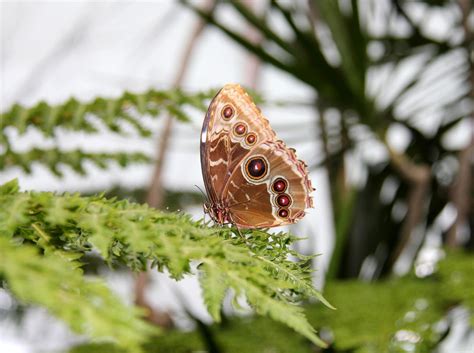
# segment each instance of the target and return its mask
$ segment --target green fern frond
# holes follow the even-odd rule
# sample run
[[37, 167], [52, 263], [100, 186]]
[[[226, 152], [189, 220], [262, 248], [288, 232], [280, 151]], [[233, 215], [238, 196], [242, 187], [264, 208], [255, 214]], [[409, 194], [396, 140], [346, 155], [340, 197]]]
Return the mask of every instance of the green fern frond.
[[183, 121], [188, 121], [189, 117], [184, 108], [193, 107], [203, 111], [206, 109], [206, 101], [214, 96], [215, 91], [192, 93], [187, 93], [179, 89], [171, 90], [150, 90], [141, 94], [126, 92], [117, 98], [105, 98], [99, 97], [88, 103], [84, 103], [72, 98], [62, 104], [56, 105], [51, 105], [45, 102], [41, 102], [34, 106], [29, 108], [16, 104], [9, 110], [0, 114], [0, 120], [3, 130], [7, 127], [14, 127], [23, 135], [28, 127], [33, 126], [47, 136], [53, 136], [57, 127], [69, 130], [92, 132], [96, 131], [96, 127], [88, 116], [96, 116], [106, 127], [121, 134], [120, 124], [121, 120], [132, 124], [142, 136], [148, 136], [150, 132], [139, 119], [143, 115], [157, 116], [165, 111]]
[[53, 251], [40, 254], [38, 247], [24, 243], [20, 244], [10, 241], [2, 231], [0, 235], [0, 273], [6, 281], [8, 289], [25, 302], [38, 304], [46, 308], [54, 315], [66, 322], [74, 331], [107, 341], [111, 341], [131, 351], [138, 351], [142, 343], [146, 340], [147, 336], [158, 331], [140, 319], [141, 312], [135, 308], [125, 306], [118, 298], [113, 295], [104, 283], [96, 279], [85, 279], [79, 264], [76, 260], [82, 255], [77, 253]]
[[30, 174], [32, 165], [35, 161], [45, 166], [58, 176], [62, 176], [59, 165], [67, 165], [82, 176], [87, 173], [83, 166], [83, 162], [89, 161], [103, 169], [107, 169], [109, 161], [114, 161], [124, 166], [134, 163], [150, 162], [151, 158], [141, 153], [130, 153], [126, 152], [116, 153], [87, 153], [80, 150], [72, 151], [65, 151], [56, 146], [46, 150], [35, 148], [25, 152], [17, 152], [12, 148], [8, 128], [15, 128], [20, 135], [33, 127], [48, 137], [55, 137], [58, 129], [89, 133], [96, 132], [98, 127], [98, 122], [111, 131], [120, 134], [125, 134], [124, 125], [132, 126], [141, 136], [150, 137], [152, 133], [141, 118], [145, 115], [156, 117], [164, 112], [182, 121], [189, 121], [188, 111], [190, 107], [205, 111], [206, 103], [216, 91], [212, 90], [207, 92], [187, 93], [179, 89], [159, 91], [151, 90], [141, 94], [135, 94], [126, 92], [119, 97], [110, 99], [99, 97], [88, 103], [83, 103], [73, 98], [61, 104], [51, 105], [45, 102], [41, 102], [31, 108], [27, 108], [16, 104], [8, 111], [0, 113], [0, 170], [17, 166]]
[[[173, 278], [178, 279], [191, 272], [191, 260], [201, 264], [198, 268], [204, 299], [211, 315], [218, 321], [221, 304], [227, 290], [231, 288], [236, 295], [244, 294], [257, 313], [269, 316], [293, 328], [316, 344], [323, 345], [306, 319], [301, 308], [295, 305], [305, 298], [315, 296], [324, 300], [312, 286], [309, 269], [304, 265], [305, 261], [295, 262], [288, 259], [290, 255], [307, 260], [291, 250], [290, 245], [296, 240], [293, 236], [286, 234], [273, 235], [264, 230], [244, 231], [243, 237], [235, 235], [232, 228], [210, 227], [201, 221], [193, 221], [189, 216], [179, 213], [168, 213], [130, 202], [106, 199], [102, 196], [84, 197], [66, 194], [60, 195], [44, 192], [19, 192], [15, 183], [9, 183], [0, 188], [0, 233], [4, 238], [2, 247], [20, 249], [26, 244], [40, 248], [45, 255], [45, 260], [55, 256], [65, 262], [64, 256], [72, 253], [74, 266], [64, 267], [63, 271], [76, 271], [79, 256], [94, 250], [110, 265], [123, 264], [134, 270], [145, 270], [147, 262], [160, 271], [167, 269]], [[34, 281], [25, 282], [20, 275], [8, 277], [7, 282], [18, 297], [26, 301], [45, 305], [42, 301], [15, 290], [16, 286], [33, 286]], [[58, 306], [51, 311], [62, 318], [61, 305], [57, 302]], [[19, 272], [27, 264], [18, 263]], [[103, 336], [103, 332], [94, 331], [96, 336]], [[48, 294], [54, 296], [55, 292], [51, 290]], [[65, 272], [60, 277], [67, 277]]]
[[282, 301], [269, 296], [257, 285], [250, 282], [239, 282], [245, 293], [249, 302], [255, 309], [258, 314], [262, 315], [266, 315], [270, 317], [274, 320], [283, 323], [311, 340], [314, 343], [322, 347], [326, 347], [326, 343], [319, 338], [316, 334], [316, 331], [307, 320], [301, 307], [293, 305], [288, 305]]
[[63, 176], [59, 166], [67, 166], [71, 168], [79, 174], [83, 175], [87, 174], [82, 163], [86, 162], [90, 162], [102, 169], [108, 168], [111, 161], [116, 162], [122, 167], [135, 163], [147, 163], [151, 162], [151, 158], [145, 154], [137, 152], [97, 153], [90, 153], [84, 152], [80, 149], [71, 151], [63, 151], [58, 148], [45, 149], [35, 148], [23, 153], [18, 153], [8, 149], [5, 154], [0, 154], [0, 170], [15, 166], [21, 167], [25, 173], [31, 173], [31, 167], [34, 162], [39, 163], [47, 168], [53, 173], [58, 176]]
[[221, 322], [221, 304], [224, 299], [228, 286], [228, 282], [220, 269], [214, 263], [204, 263], [200, 268], [201, 271], [200, 276], [200, 283], [203, 290], [203, 295], [204, 301], [212, 318], [217, 322]]

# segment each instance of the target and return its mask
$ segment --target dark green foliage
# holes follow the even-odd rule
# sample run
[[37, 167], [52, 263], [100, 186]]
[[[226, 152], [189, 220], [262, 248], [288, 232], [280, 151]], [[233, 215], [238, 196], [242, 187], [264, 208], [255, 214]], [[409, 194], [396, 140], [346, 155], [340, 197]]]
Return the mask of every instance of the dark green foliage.
[[[231, 318], [226, 326], [219, 325], [215, 325], [208, 327], [211, 333], [218, 343], [220, 348], [219, 353], [263, 352], [286, 353], [310, 353], [314, 352], [316, 348], [313, 344], [285, 326], [267, 318], [259, 317], [251, 317], [247, 318]], [[155, 338], [145, 344], [147, 353], [179, 353], [208, 352], [208, 346], [198, 331], [189, 332], [185, 333], [177, 331], [170, 331], [165, 335]], [[109, 345], [100, 344], [92, 345], [88, 344], [75, 347], [68, 353], [100, 353], [109, 352], [109, 347], [114, 348]], [[124, 353], [124, 350], [110, 350], [113, 353]]]
[[[357, 281], [336, 281], [328, 283], [325, 294], [337, 305], [338, 311], [329, 310], [319, 305], [307, 305], [306, 311], [310, 321], [329, 337], [332, 342], [327, 352], [340, 353], [344, 352], [363, 353], [389, 353], [404, 352], [399, 341], [395, 339], [397, 331], [404, 330], [419, 338], [418, 342], [412, 346], [411, 351], [415, 353], [431, 353], [447, 332], [436, 326], [455, 301], [474, 311], [474, 284], [471, 278], [472, 266], [472, 255], [468, 253], [449, 253], [446, 259], [441, 261], [438, 272], [429, 278], [419, 279], [412, 275], [401, 278], [395, 278], [375, 283], [365, 283]], [[232, 318], [225, 325], [208, 327], [221, 348], [221, 352], [230, 353], [248, 352], [303, 353], [319, 352], [318, 349], [284, 326], [262, 317], [249, 317], [247, 318]], [[146, 343], [147, 351], [151, 353], [181, 353], [207, 350], [206, 344], [197, 331], [189, 333], [171, 332], [155, 341]], [[73, 349], [74, 353], [99, 351], [105, 347], [87, 345]]]
[[[242, 237], [234, 234], [231, 228], [210, 227], [183, 214], [162, 212], [145, 206], [124, 201], [108, 200], [102, 196], [82, 197], [77, 194], [56, 195], [44, 192], [19, 192], [16, 180], [0, 187], [0, 252], [5, 260], [0, 265], [0, 273], [6, 280], [6, 285], [19, 299], [29, 303], [43, 305], [77, 331], [87, 333], [93, 337], [108, 338], [127, 348], [137, 347], [149, 332], [133, 310], [125, 307], [110, 294], [102, 282], [85, 280], [80, 269], [82, 256], [95, 250], [108, 265], [124, 265], [135, 271], [145, 269], [148, 262], [159, 271], [167, 269], [172, 277], [178, 280], [191, 271], [191, 261], [197, 262], [205, 301], [213, 318], [219, 322], [221, 302], [228, 288], [234, 289], [235, 297], [244, 296], [257, 313], [268, 316], [289, 326], [315, 343], [323, 345], [306, 319], [302, 308], [296, 305], [306, 298], [316, 297], [330, 306], [312, 285], [310, 268], [305, 264], [309, 258], [289, 249], [295, 238], [287, 234], [272, 235], [264, 230], [244, 231]], [[295, 262], [288, 260], [289, 255], [303, 261]], [[121, 325], [129, 334], [119, 334]], [[103, 310], [92, 310], [97, 305]]]
[[[356, 352], [398, 352], [397, 341], [393, 339], [395, 333], [399, 330], [405, 330], [413, 332], [421, 338], [414, 348], [417, 353], [432, 352], [445, 332], [436, 327], [436, 323], [443, 318], [454, 303], [463, 305], [473, 312], [474, 308], [474, 280], [471, 275], [473, 267], [472, 253], [448, 253], [447, 257], [439, 263], [439, 269], [432, 276], [421, 279], [411, 275], [401, 278], [395, 278], [370, 284], [357, 281], [340, 281], [330, 282], [325, 289], [325, 293], [339, 310], [330, 312], [324, 308], [316, 307], [308, 311], [308, 317], [322, 330], [323, 326], [330, 328], [334, 336], [334, 346], [338, 350], [352, 349]], [[347, 299], [350, 292], [350, 300]]]
[[[312, 319], [329, 326], [334, 335], [334, 345], [338, 350], [353, 349], [358, 352], [393, 352], [393, 349], [389, 349], [395, 333], [402, 329], [417, 332], [427, 339], [432, 336], [437, 339], [431, 342], [424, 342], [434, 347], [441, 335], [435, 335], [432, 326], [443, 317], [442, 299], [434, 294], [439, 287], [437, 282], [429, 279], [424, 281], [412, 278], [405, 278], [397, 280], [368, 284], [354, 281], [333, 283], [327, 287], [327, 293], [331, 293], [337, 303], [339, 311], [332, 316], [323, 309], [313, 310]], [[347, 301], [347, 293], [351, 293], [351, 299]], [[430, 323], [429, 327], [423, 326]]]

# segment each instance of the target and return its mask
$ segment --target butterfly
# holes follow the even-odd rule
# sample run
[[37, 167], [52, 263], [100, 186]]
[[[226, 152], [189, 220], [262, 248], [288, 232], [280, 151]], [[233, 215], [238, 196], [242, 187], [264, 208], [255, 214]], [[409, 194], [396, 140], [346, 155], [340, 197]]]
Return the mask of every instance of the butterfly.
[[313, 207], [310, 193], [314, 190], [308, 177], [307, 166], [303, 161], [297, 159], [294, 149], [288, 148], [282, 141], [277, 139], [267, 120], [244, 89], [239, 84], [227, 84], [217, 94], [210, 104], [202, 126], [200, 151], [202, 172], [208, 199], [204, 206], [205, 212], [209, 214], [212, 220], [221, 225], [230, 223], [240, 228], [266, 228], [295, 223], [305, 215], [305, 209]]

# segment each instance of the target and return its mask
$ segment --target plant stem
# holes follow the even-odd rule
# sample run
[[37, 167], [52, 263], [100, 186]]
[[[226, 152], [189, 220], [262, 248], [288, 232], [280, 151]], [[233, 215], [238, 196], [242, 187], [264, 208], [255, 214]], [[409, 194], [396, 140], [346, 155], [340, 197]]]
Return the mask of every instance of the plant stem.
[[[248, 53], [248, 61], [246, 65], [246, 79], [245, 81], [248, 87], [255, 90], [258, 86], [259, 80], [261, 76], [261, 61], [259, 57], [252, 53]], [[249, 24], [247, 30], [247, 38], [252, 42], [257, 45], [261, 45], [263, 41], [263, 37], [261, 33], [254, 28]], [[262, 12], [266, 8], [262, 8], [261, 4], [251, 1], [247, 0], [246, 4], [250, 9], [254, 8], [254, 12]]]
[[[471, 164], [473, 160], [474, 152], [474, 112], [471, 111], [470, 123], [471, 133], [471, 141], [464, 149], [459, 152], [459, 168], [457, 177], [452, 189], [451, 196], [452, 201], [457, 211], [456, 220], [448, 233], [446, 242], [449, 247], [455, 247], [459, 246], [459, 231], [462, 226], [467, 224], [470, 211], [470, 206], [472, 182], [472, 168]], [[468, 22], [468, 18], [472, 8], [472, 3], [468, 0], [459, 0], [459, 6], [463, 15], [463, 24], [465, 36], [464, 40], [470, 67], [470, 81], [471, 89], [470, 93], [471, 101], [471, 107], [474, 103], [474, 63], [470, 56], [473, 49], [470, 46], [473, 40], [473, 33], [470, 29]]]
[[[158, 208], [162, 206], [164, 192], [162, 182], [162, 176], [165, 163], [166, 155], [169, 145], [170, 138], [172, 131], [174, 118], [170, 115], [166, 115], [164, 126], [159, 141], [157, 151], [157, 157], [151, 182], [147, 195], [146, 202], [153, 207]], [[178, 87], [181, 85], [187, 71], [194, 48], [206, 25], [206, 21], [202, 19], [199, 19], [185, 49], [180, 66], [173, 84], [174, 87]], [[215, 0], [208, 0], [205, 5], [209, 12], [213, 11], [215, 7]]]
[[32, 228], [36, 231], [39, 236], [46, 244], [50, 242], [51, 237], [43, 231], [37, 223], [33, 223], [32, 226]]
[[402, 227], [399, 241], [389, 260], [389, 265], [392, 266], [399, 257], [409, 242], [414, 230], [420, 223], [423, 218], [423, 215], [426, 211], [425, 202], [429, 193], [431, 174], [431, 168], [427, 165], [418, 165], [412, 162], [406, 155], [397, 153], [391, 149], [387, 142], [386, 145], [389, 151], [391, 164], [398, 171], [402, 178], [410, 184], [408, 200], [408, 208], [406, 217]]
[[[168, 114], [165, 119], [164, 126], [158, 144], [157, 153], [157, 157], [150, 185], [147, 193], [146, 202], [152, 207], [159, 208], [163, 205], [164, 189], [162, 179], [164, 166], [167, 153], [172, 132], [174, 118]], [[143, 307], [147, 310], [147, 319], [159, 326], [164, 327], [168, 327], [172, 326], [172, 319], [168, 313], [161, 313], [153, 309], [144, 296], [149, 277], [146, 271], [138, 274], [135, 284], [135, 302], [138, 306]], [[179, 87], [182, 83], [188, 68], [193, 51], [206, 25], [206, 21], [201, 18], [197, 22], [185, 49], [184, 54], [175, 79], [173, 85], [175, 87]], [[209, 12], [213, 11], [216, 5], [215, 0], [208, 0], [204, 6]]]

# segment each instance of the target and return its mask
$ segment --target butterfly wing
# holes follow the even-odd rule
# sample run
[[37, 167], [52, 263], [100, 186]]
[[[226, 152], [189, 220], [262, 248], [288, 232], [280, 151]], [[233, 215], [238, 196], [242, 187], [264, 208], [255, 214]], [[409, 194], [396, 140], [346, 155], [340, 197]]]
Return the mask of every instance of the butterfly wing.
[[269, 140], [261, 143], [252, 149], [243, 159], [237, 168], [235, 168], [223, 191], [226, 202], [228, 206], [231, 220], [240, 228], [265, 228], [294, 223], [304, 216], [306, 208], [312, 207], [312, 199], [309, 194], [313, 191], [304, 162], [297, 159], [294, 150], [287, 148], [282, 141]]
[[269, 125], [268, 120], [263, 117], [260, 111], [246, 92], [238, 84], [228, 84], [221, 89], [211, 102], [204, 121], [201, 136], [201, 161], [202, 171], [207, 193], [212, 203], [223, 202], [223, 189], [236, 168], [253, 147], [264, 141], [275, 139], [275, 134]]

